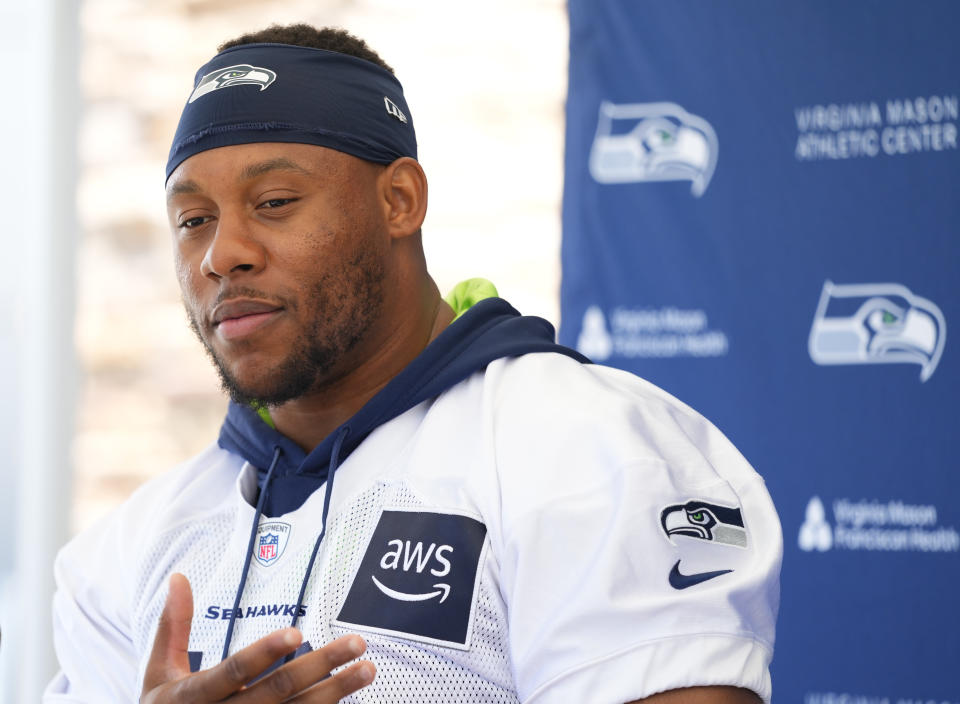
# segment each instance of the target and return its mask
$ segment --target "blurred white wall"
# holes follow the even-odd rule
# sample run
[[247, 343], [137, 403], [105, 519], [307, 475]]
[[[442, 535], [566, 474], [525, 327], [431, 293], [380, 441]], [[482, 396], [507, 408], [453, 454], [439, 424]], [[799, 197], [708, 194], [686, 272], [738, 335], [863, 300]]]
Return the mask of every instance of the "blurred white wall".
[[54, 667], [50, 633], [51, 566], [54, 552], [67, 536], [71, 488], [70, 440], [76, 401], [73, 334], [74, 302], [74, 255], [77, 238], [75, 210], [75, 132], [78, 112], [76, 38], [78, 30], [74, 3], [39, 0], [33, 3], [5, 4], [0, 12], [8, 37], [0, 48], [0, 63], [5, 67], [4, 108], [0, 113], [0, 134], [4, 134], [4, 167], [0, 172], [0, 191], [4, 196], [6, 216], [0, 234], [7, 269], [0, 278], [0, 363], [5, 372], [0, 383], [0, 451], [4, 460], [0, 473], [0, 533], [7, 544], [0, 565], [0, 625], [4, 631], [0, 651], [0, 697], [9, 702], [35, 702]]
[[443, 293], [470, 276], [488, 277], [521, 310], [558, 322], [560, 210], [568, 33], [564, 0], [493, 0], [477, 5], [429, 0], [288, 0], [266, 3], [243, 0], [168, 0], [148, 3], [131, 0], [85, 0], [81, 12], [81, 74], [84, 108], [80, 137], [80, 218], [85, 237], [79, 256], [78, 347], [84, 373], [75, 452], [77, 467], [75, 528], [88, 525], [145, 480], [204, 447], [214, 437], [225, 405], [211, 367], [185, 324], [173, 273], [162, 191], [163, 169], [172, 134], [198, 67], [212, 57], [219, 43], [250, 30], [298, 21], [344, 27], [365, 39], [396, 71], [405, 88], [430, 186], [429, 209], [423, 232], [428, 263]]
[[248, 0], [41, 0], [0, 6], [10, 38], [0, 50], [5, 66], [15, 68], [0, 119], [8, 137], [2, 181], [9, 214], [1, 234], [11, 271], [0, 279], [0, 363], [11, 372], [1, 377], [0, 447], [7, 462], [0, 472], [0, 531], [17, 547], [0, 560], [0, 699], [12, 702], [37, 701], [40, 684], [53, 674], [48, 618], [53, 548], [118, 504], [138, 485], [214, 440], [225, 404], [210, 366], [185, 324], [174, 277], [163, 200], [163, 166], [175, 125], [196, 71], [225, 39], [275, 23], [303, 22], [343, 27], [362, 37], [393, 66], [405, 88], [430, 185], [430, 205], [424, 232], [428, 263], [442, 291], [473, 275], [488, 277], [519, 310], [558, 322], [560, 207], [568, 33], [564, 0], [494, 0], [474, 5], [433, 0], [276, 0], [270, 3]]

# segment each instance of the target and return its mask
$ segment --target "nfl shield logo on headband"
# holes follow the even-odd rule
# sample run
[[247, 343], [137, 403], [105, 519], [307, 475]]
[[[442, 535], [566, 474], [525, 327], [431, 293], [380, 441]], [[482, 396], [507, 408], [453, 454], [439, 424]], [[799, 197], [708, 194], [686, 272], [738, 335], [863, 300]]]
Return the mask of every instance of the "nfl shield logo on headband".
[[188, 103], [193, 103], [196, 99], [213, 91], [238, 85], [259, 85], [261, 91], [266, 89], [276, 78], [276, 73], [271, 70], [246, 64], [240, 64], [220, 69], [204, 75], [189, 98]]

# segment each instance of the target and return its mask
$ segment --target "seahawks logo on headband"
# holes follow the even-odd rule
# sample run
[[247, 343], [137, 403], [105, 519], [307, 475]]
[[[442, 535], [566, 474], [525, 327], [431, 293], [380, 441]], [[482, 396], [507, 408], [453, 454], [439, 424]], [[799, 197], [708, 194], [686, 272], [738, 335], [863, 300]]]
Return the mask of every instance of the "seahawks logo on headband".
[[189, 98], [188, 103], [192, 103], [200, 97], [216, 90], [237, 85], [259, 85], [261, 91], [266, 89], [276, 78], [277, 74], [271, 70], [246, 64], [240, 64], [220, 69], [204, 75]]
[[691, 500], [684, 504], [672, 505], [661, 510], [661, 525], [668, 539], [674, 542], [673, 536], [682, 535], [714, 542], [741, 547], [747, 547], [747, 535], [744, 525], [740, 508], [734, 507], [727, 507], [698, 500]]

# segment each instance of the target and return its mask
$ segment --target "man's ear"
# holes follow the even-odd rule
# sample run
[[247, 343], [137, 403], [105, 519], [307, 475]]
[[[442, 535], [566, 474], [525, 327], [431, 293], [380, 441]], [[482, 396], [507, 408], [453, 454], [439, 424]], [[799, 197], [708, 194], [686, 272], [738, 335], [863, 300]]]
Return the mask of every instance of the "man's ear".
[[388, 165], [380, 175], [380, 189], [386, 222], [391, 237], [400, 238], [411, 235], [419, 231], [425, 218], [427, 203], [427, 181], [423, 169], [415, 159], [408, 157], [401, 157]]

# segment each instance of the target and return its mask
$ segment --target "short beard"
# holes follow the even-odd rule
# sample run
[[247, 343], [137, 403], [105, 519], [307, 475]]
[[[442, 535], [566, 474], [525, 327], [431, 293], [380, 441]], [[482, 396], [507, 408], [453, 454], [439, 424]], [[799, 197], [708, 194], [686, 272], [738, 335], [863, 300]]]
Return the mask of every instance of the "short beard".
[[[361, 251], [338, 273], [327, 273], [314, 283], [308, 297], [297, 305], [313, 314], [306, 328], [293, 342], [289, 354], [270, 369], [265, 369], [258, 379], [244, 383], [233, 375], [205, 337], [194, 315], [188, 310], [189, 324], [200, 340], [218, 372], [222, 388], [234, 402], [244, 405], [277, 406], [323, 388], [334, 380], [329, 378], [330, 372], [363, 340], [373, 323], [381, 317], [384, 305], [383, 267], [381, 263], [367, 253]], [[234, 288], [233, 295], [244, 295], [245, 291]], [[256, 291], [248, 290], [247, 295], [257, 296]]]

